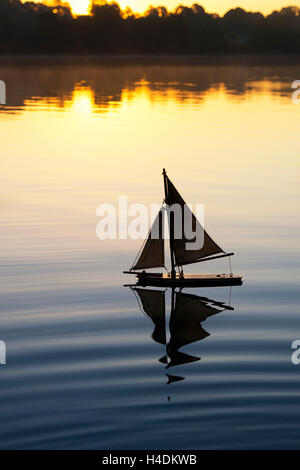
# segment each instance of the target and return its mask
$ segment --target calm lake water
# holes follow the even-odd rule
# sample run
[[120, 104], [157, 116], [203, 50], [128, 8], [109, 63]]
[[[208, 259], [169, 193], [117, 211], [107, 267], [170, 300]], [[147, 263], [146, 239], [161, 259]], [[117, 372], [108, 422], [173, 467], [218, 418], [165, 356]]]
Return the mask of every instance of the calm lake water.
[[[299, 247], [300, 209], [299, 163], [300, 147], [299, 130], [300, 106], [291, 103], [291, 82], [300, 79], [300, 65], [277, 58], [272, 61], [240, 60], [122, 60], [92, 61], [8, 59], [0, 63], [0, 78], [7, 84], [7, 105], [0, 108], [1, 162], [0, 218], [1, 236], [0, 290], [1, 294], [0, 338], [7, 343], [7, 365], [0, 365], [0, 448], [7, 449], [300, 449], [300, 366], [293, 365], [291, 343], [300, 338]], [[174, 352], [171, 366], [166, 369], [164, 345], [159, 340], [164, 328], [157, 318], [155, 329], [151, 318], [141, 312], [137, 292], [122, 286], [133, 281], [121, 272], [131, 266], [142, 240], [99, 241], [96, 236], [96, 209], [100, 203], [117, 203], [119, 195], [128, 195], [128, 203], [160, 203], [164, 195], [161, 174], [163, 166], [187, 202], [205, 204], [206, 227], [223, 249], [235, 252], [233, 272], [244, 275], [244, 286], [231, 288], [195, 289], [185, 292], [210, 299], [198, 303], [200, 312], [221, 302], [232, 307], [193, 326], [196, 341]], [[228, 261], [221, 260], [192, 267], [191, 271], [228, 272]], [[169, 324], [170, 292], [166, 292], [166, 320]], [[173, 326], [173, 338], [181, 332]], [[188, 335], [192, 332], [186, 316]]]

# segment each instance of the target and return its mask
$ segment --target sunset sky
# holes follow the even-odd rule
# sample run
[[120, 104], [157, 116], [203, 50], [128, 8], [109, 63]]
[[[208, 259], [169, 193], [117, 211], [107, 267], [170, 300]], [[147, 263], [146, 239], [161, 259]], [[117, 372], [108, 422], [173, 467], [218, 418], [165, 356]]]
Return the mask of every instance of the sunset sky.
[[[272, 11], [289, 5], [298, 4], [296, 1], [290, 0], [265, 0], [261, 1], [259, 0], [200, 0], [197, 2], [194, 0], [182, 0], [184, 1], [176, 0], [119, 0], [118, 2], [122, 8], [129, 6], [135, 11], [142, 12], [146, 10], [149, 4], [155, 6], [164, 5], [171, 10], [179, 4], [190, 5], [194, 3], [199, 3], [209, 12], [216, 12], [221, 14], [227, 11], [231, 8], [239, 6], [251, 11], [260, 11], [264, 13], [268, 13]], [[87, 13], [90, 0], [68, 0], [73, 9], [73, 12], [79, 14]]]

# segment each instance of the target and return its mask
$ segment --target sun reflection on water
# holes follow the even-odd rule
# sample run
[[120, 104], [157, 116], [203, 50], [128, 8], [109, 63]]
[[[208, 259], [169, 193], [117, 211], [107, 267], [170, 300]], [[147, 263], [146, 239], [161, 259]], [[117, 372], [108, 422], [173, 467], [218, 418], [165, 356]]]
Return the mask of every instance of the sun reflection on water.
[[76, 86], [74, 90], [71, 103], [71, 107], [72, 111], [85, 114], [91, 114], [93, 111], [95, 100], [94, 92], [90, 86]]

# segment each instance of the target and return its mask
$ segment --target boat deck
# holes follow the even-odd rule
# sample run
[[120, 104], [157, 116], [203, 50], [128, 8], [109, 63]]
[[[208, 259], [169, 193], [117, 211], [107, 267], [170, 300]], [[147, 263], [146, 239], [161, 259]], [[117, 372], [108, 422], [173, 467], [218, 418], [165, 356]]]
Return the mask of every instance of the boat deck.
[[[217, 279], [221, 278], [224, 279], [231, 279], [234, 277], [240, 277], [241, 279], [241, 276], [235, 276], [228, 274], [184, 274], [184, 276], [181, 276], [177, 274], [175, 279]], [[170, 279], [171, 277], [169, 274], [165, 273], [160, 276], [164, 279]]]
[[135, 274], [138, 278], [139, 285], [144, 286], [180, 287], [208, 287], [225, 286], [242, 285], [242, 276], [236, 276], [228, 274], [185, 274], [182, 276], [178, 274], [173, 279], [170, 274], [162, 273], [131, 272], [131, 274]]

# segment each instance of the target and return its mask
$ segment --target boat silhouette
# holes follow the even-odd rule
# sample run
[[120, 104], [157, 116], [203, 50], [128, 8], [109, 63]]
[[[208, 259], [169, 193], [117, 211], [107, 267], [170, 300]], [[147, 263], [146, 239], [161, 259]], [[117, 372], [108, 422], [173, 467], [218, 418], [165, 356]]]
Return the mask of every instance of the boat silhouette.
[[[132, 274], [136, 275], [140, 284], [144, 286], [179, 287], [190, 287], [229, 286], [242, 284], [242, 276], [238, 276], [231, 273], [227, 274], [185, 274], [182, 267], [186, 265], [228, 257], [230, 258], [235, 253], [225, 253], [221, 247], [214, 241], [196, 218], [168, 177], [164, 168], [163, 173], [165, 196], [164, 202], [140, 251], [135, 261], [129, 271], [124, 271], [125, 274]], [[169, 230], [169, 243], [171, 266], [170, 272], [165, 266], [164, 211], [167, 211]], [[195, 242], [197, 233], [202, 235], [202, 246], [198, 249], [191, 249], [191, 245]], [[146, 272], [146, 269], [165, 268], [167, 273], [161, 273]], [[186, 234], [191, 227], [195, 237], [188, 238]], [[175, 218], [175, 208], [180, 209], [180, 216]], [[192, 223], [188, 228], [188, 221]]]
[[208, 318], [218, 314], [226, 310], [234, 310], [234, 308], [222, 302], [217, 302], [208, 298], [175, 290], [175, 288], [171, 288], [171, 308], [169, 324], [169, 341], [167, 341], [166, 314], [166, 290], [150, 289], [146, 289], [136, 285], [134, 286], [129, 286], [136, 296], [141, 310], [146, 315], [151, 319], [154, 325], [154, 329], [152, 335], [152, 339], [165, 347], [165, 355], [158, 359], [160, 363], [164, 364], [167, 371], [168, 384], [183, 380], [184, 377], [172, 375], [169, 372], [170, 368], [199, 361], [201, 358], [193, 356], [180, 350], [182, 348], [196, 342], [202, 341], [210, 335], [203, 327], [202, 323]]

